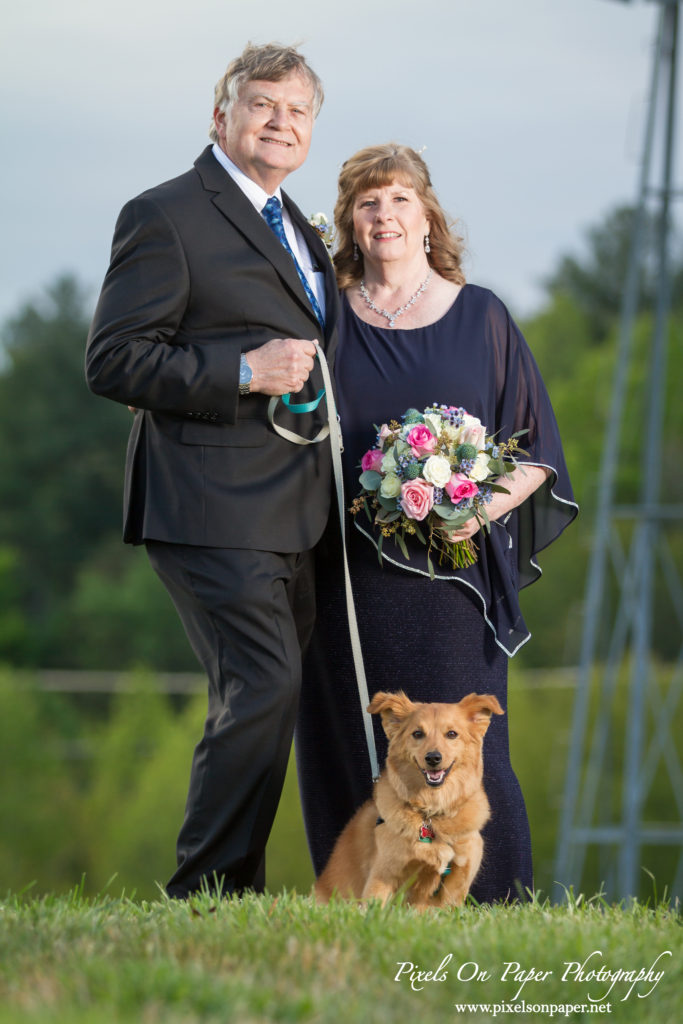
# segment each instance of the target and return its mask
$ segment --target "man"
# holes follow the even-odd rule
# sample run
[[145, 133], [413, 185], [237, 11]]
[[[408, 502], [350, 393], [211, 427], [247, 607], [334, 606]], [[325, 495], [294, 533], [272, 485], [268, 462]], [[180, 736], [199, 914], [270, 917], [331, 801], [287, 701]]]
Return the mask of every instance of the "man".
[[[217, 86], [211, 136], [214, 140], [186, 174], [142, 194], [124, 207], [116, 226], [111, 260], [88, 339], [85, 374], [92, 391], [137, 409], [128, 447], [124, 498], [124, 541], [146, 545], [150, 560], [170, 593], [194, 650], [209, 678], [209, 705], [204, 734], [194, 754], [185, 819], [177, 842], [178, 866], [166, 890], [181, 899], [205, 885], [228, 894], [264, 887], [264, 849], [279, 801], [290, 750], [300, 687], [300, 661], [315, 616], [310, 552], [323, 531], [329, 511], [330, 444], [292, 445], [268, 425], [269, 397], [296, 391], [307, 402], [322, 388], [314, 338], [331, 357], [338, 300], [331, 262], [319, 237], [279, 185], [305, 161], [323, 90], [317, 77], [297, 50], [271, 45], [248, 48], [229, 67]], [[299, 416], [280, 406], [277, 419], [312, 438], [321, 426], [323, 405]], [[282, 221], [272, 214], [273, 196], [282, 201]]]

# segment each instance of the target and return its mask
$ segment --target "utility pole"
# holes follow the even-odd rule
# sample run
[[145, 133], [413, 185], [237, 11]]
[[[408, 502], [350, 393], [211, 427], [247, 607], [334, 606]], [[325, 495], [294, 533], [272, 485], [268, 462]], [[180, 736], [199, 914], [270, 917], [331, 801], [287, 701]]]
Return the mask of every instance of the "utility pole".
[[[637, 203], [627, 276], [624, 286], [613, 394], [600, 474], [595, 527], [585, 595], [582, 644], [555, 870], [556, 883], [579, 890], [589, 849], [597, 851], [599, 869], [607, 897], [637, 897], [641, 885], [644, 847], [677, 846], [680, 850], [674, 878], [656, 879], [660, 889], [667, 884], [669, 895], [683, 894], [683, 774], [672, 723], [683, 688], [683, 586], [669, 538], [683, 517], [683, 507], [665, 503], [662, 493], [662, 458], [667, 352], [670, 329], [671, 283], [670, 250], [672, 200], [682, 194], [673, 188], [679, 14], [680, 0], [655, 0], [660, 8]], [[617, 501], [617, 475], [624, 432], [627, 387], [633, 370], [633, 343], [649, 210], [656, 215], [657, 291], [647, 373], [640, 496], [636, 505], [626, 506]], [[672, 666], [656, 666], [651, 649], [657, 600], [669, 600], [679, 626], [677, 658]], [[670, 820], [650, 820], [648, 802], [656, 776], [661, 781], [664, 770], [670, 786]], [[626, 722], [621, 726], [613, 709], [626, 686]], [[609, 789], [618, 765], [621, 771], [622, 790]]]

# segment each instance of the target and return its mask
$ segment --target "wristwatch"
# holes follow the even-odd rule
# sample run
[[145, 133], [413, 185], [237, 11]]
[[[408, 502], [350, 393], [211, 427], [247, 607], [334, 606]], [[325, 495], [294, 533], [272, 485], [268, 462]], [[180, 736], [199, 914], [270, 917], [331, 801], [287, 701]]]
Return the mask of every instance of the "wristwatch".
[[240, 360], [239, 385], [239, 392], [240, 396], [245, 396], [250, 394], [250, 388], [253, 372], [246, 359], [245, 355], [241, 353]]

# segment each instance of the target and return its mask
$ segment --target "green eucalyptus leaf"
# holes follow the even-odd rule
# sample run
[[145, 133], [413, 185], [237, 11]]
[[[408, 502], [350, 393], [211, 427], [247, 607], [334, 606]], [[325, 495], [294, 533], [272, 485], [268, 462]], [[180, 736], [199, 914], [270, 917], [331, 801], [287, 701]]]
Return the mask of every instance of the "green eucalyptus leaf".
[[359, 478], [359, 482], [363, 488], [369, 491], [374, 491], [378, 489], [383, 478], [379, 472], [372, 470], [367, 470], [362, 473]]
[[388, 524], [395, 521], [400, 518], [401, 512], [394, 507], [393, 509], [383, 509], [378, 511], [375, 517], [375, 522], [379, 524]]
[[455, 506], [451, 504], [450, 507], [444, 503], [445, 504], [434, 505], [432, 511], [442, 519], [449, 521], [451, 521], [463, 513], [457, 510]]

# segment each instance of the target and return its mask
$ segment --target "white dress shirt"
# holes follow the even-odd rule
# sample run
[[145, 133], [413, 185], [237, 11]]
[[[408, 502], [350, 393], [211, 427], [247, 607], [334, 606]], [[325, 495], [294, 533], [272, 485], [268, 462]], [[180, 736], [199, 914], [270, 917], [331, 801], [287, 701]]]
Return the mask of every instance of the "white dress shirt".
[[[284, 230], [290, 246], [315, 295], [323, 315], [325, 317], [325, 275], [322, 269], [318, 270], [314, 265], [307, 245], [301, 233], [293, 223], [287, 210], [282, 201], [281, 191], [279, 186], [273, 194], [281, 204]], [[215, 143], [212, 150], [215, 157], [250, 201], [260, 215], [267, 201], [271, 196], [234, 164], [224, 151]]]

